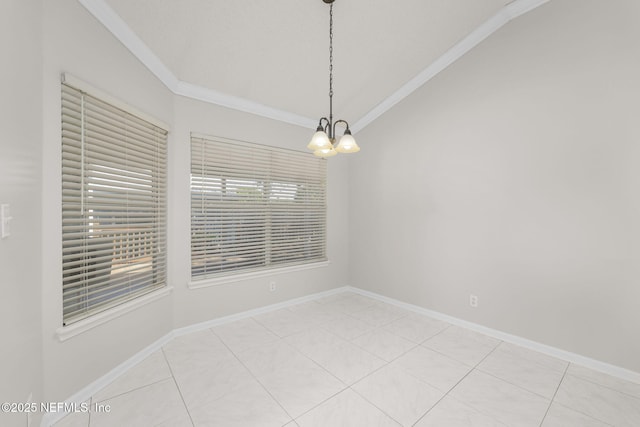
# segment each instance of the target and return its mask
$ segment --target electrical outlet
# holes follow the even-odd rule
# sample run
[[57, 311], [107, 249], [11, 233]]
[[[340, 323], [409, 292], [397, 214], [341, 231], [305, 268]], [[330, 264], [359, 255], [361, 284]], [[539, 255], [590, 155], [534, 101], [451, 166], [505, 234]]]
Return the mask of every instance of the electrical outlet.
[[271, 292], [277, 291], [276, 290], [276, 283], [275, 281], [271, 281], [269, 284], [269, 288]]
[[476, 295], [470, 294], [469, 297], [469, 304], [470, 306], [475, 308], [478, 307], [478, 298]]

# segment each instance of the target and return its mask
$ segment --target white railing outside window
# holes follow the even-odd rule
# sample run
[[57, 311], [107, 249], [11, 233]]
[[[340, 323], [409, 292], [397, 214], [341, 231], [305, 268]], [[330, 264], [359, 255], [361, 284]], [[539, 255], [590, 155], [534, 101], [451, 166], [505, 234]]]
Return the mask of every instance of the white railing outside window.
[[70, 84], [62, 83], [62, 241], [63, 283], [63, 323], [67, 325], [131, 300], [166, 285], [166, 159], [167, 131], [162, 128]]

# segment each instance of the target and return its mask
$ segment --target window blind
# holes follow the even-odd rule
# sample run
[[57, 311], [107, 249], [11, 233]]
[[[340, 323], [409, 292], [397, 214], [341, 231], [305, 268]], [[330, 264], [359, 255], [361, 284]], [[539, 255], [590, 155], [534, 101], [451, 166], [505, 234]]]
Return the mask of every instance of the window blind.
[[235, 273], [316, 262], [326, 260], [326, 161], [304, 153], [216, 137], [191, 135], [191, 262], [192, 278], [199, 280]]
[[63, 275], [63, 323], [67, 325], [152, 291], [166, 284], [166, 157], [167, 131], [85, 92], [63, 83], [62, 88], [62, 253]]

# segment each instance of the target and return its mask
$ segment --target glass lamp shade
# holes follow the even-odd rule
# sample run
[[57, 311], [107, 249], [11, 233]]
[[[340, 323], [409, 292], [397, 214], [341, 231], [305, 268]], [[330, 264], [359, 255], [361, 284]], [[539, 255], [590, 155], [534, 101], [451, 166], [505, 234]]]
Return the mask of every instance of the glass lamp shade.
[[341, 138], [338, 145], [335, 149], [337, 152], [344, 153], [354, 153], [360, 151], [360, 149], [352, 135], [349, 133], [345, 133]]
[[326, 133], [321, 130], [319, 130], [314, 133], [310, 143], [308, 144], [307, 148], [313, 151], [321, 150], [325, 150], [332, 149], [332, 145]]
[[320, 149], [314, 151], [314, 155], [320, 157], [326, 158], [327, 157], [336, 156], [337, 152], [333, 147], [330, 143], [330, 145], [328, 148], [324, 148]]

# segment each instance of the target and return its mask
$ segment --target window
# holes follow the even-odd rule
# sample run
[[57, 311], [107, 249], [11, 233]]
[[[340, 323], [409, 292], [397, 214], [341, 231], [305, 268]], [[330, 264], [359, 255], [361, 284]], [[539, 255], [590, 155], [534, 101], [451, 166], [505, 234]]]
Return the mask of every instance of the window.
[[191, 277], [199, 280], [243, 272], [326, 261], [326, 161], [304, 153], [215, 137], [191, 135]]
[[62, 89], [62, 243], [63, 283], [63, 324], [68, 325], [162, 287], [166, 284], [166, 257], [165, 253], [166, 227], [166, 157], [167, 131], [91, 94], [63, 82]]

